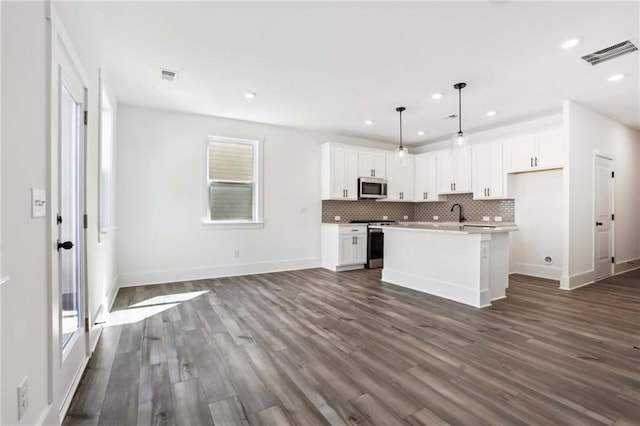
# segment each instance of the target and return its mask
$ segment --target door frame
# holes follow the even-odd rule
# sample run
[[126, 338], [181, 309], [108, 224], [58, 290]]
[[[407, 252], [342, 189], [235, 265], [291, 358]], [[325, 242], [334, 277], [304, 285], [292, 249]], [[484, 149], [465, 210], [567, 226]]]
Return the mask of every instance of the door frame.
[[[594, 225], [596, 218], [596, 206], [597, 196], [596, 198], [597, 189], [596, 185], [597, 181], [596, 170], [598, 158], [600, 158], [611, 161], [611, 168], [612, 172], [615, 172], [615, 160], [613, 155], [596, 150], [594, 149], [592, 165], [592, 199], [591, 222], [593, 227], [592, 242], [593, 279], [595, 281], [606, 278], [607, 277], [597, 278], [596, 268], [597, 264], [597, 229]], [[611, 220], [611, 255], [615, 260], [615, 220]], [[615, 178], [612, 178], [611, 185], [611, 214], [615, 214]], [[613, 276], [615, 271], [615, 264], [611, 262], [608, 277]]]
[[[60, 312], [62, 300], [60, 293], [61, 285], [57, 244], [59, 232], [56, 216], [59, 210], [60, 196], [59, 186], [60, 150], [60, 94], [61, 80], [60, 65], [64, 60], [70, 65], [84, 88], [83, 103], [85, 114], [88, 109], [88, 94], [89, 80], [74, 49], [54, 9], [49, 6], [50, 38], [50, 112], [49, 189], [48, 229], [50, 241], [49, 248], [50, 252], [48, 270], [49, 280], [49, 328], [48, 345], [49, 349], [48, 400], [50, 407], [48, 418], [57, 423], [62, 423], [89, 359], [90, 351], [90, 332], [85, 331], [72, 337], [71, 345], [83, 345], [78, 347], [82, 358], [77, 366], [72, 366], [74, 371], [69, 386], [65, 386], [65, 377], [63, 373], [64, 362], [68, 354], [63, 351]], [[81, 226], [80, 248], [81, 252], [81, 296], [82, 312], [81, 323], [87, 322], [89, 303], [87, 232], [86, 227]], [[87, 213], [87, 127], [85, 123], [81, 128], [82, 135], [81, 152], [79, 158], [81, 168], [79, 178], [82, 185], [80, 199], [82, 214]]]

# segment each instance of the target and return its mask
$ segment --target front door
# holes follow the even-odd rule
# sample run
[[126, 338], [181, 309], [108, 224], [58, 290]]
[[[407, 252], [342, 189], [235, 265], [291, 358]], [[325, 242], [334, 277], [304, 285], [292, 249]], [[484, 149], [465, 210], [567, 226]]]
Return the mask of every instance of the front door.
[[86, 286], [85, 207], [85, 123], [86, 87], [62, 42], [54, 57], [56, 61], [55, 75], [57, 140], [52, 149], [52, 161], [55, 165], [52, 175], [52, 198], [56, 201], [52, 204], [54, 247], [53, 288], [52, 286], [54, 331], [53, 338], [53, 397], [61, 418], [65, 413], [88, 356], [88, 334], [85, 329], [87, 291]]
[[613, 161], [607, 157], [595, 156], [595, 181], [594, 208], [595, 218], [594, 222], [595, 232], [594, 243], [595, 269], [596, 279], [601, 279], [612, 275], [613, 259], [613, 178], [612, 174], [613, 170]]

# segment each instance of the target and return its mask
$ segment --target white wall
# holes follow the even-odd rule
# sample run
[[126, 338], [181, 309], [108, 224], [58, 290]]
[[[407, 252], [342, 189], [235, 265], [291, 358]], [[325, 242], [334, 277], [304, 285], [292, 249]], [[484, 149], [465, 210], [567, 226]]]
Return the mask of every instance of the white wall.
[[[510, 273], [518, 273], [552, 279], [559, 280], [561, 275], [563, 262], [562, 255], [562, 224], [563, 202], [563, 170], [550, 170], [541, 172], [512, 174], [508, 175], [509, 196], [515, 198], [515, 221], [518, 225], [518, 231], [509, 234], [510, 244]], [[547, 264], [543, 259], [549, 255], [553, 260], [553, 264]]]
[[564, 105], [565, 120], [568, 124], [569, 148], [569, 198], [568, 202], [569, 210], [565, 220], [568, 224], [568, 264], [561, 280], [561, 288], [571, 288], [595, 281], [593, 248], [594, 232], [593, 196], [594, 192], [594, 180], [593, 173], [595, 152], [613, 157], [616, 177], [614, 181], [615, 217], [614, 245], [615, 265], [616, 272], [640, 266], [640, 229], [638, 217], [640, 216], [640, 170], [639, 166], [640, 150], [640, 133], [618, 123], [574, 102], [567, 101]]
[[[2, 301], [0, 325], [2, 337], [2, 377], [1, 390], [2, 416], [0, 423], [4, 425], [22, 424], [29, 425], [35, 424], [47, 407], [49, 313], [47, 262], [48, 256], [47, 218], [32, 219], [30, 208], [31, 187], [48, 189], [48, 119], [49, 69], [47, 61], [49, 45], [46, 15], [46, 5], [42, 2], [2, 2], [1, 45], [2, 65], [2, 137], [1, 172], [2, 214], [2, 272], [12, 278], [2, 288]], [[26, 375], [29, 379], [30, 406], [21, 422], [17, 422], [17, 386]]]
[[[120, 105], [117, 130], [118, 144], [117, 160], [118, 184], [117, 215], [119, 225], [117, 247], [120, 285], [154, 283], [312, 267], [319, 267], [321, 210], [320, 183], [320, 144], [329, 141], [364, 144], [362, 140], [329, 139], [327, 135], [255, 123], [205, 116]], [[208, 135], [264, 140], [264, 229], [203, 229], [201, 225], [204, 170], [205, 140]], [[240, 250], [240, 258], [234, 258], [234, 250]]]

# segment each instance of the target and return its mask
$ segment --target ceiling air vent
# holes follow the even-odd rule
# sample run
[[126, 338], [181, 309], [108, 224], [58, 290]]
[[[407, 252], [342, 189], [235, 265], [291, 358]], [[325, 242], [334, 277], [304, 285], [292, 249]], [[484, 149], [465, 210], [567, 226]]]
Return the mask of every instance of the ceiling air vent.
[[628, 53], [639, 50], [632, 42], [628, 40], [623, 42], [613, 45], [590, 54], [583, 56], [581, 58], [592, 65], [596, 65], [605, 61], [610, 60]]
[[454, 113], [452, 113], [441, 117], [441, 119], [447, 120], [448, 119], [453, 119], [458, 118], [458, 115]]
[[170, 82], [174, 81], [177, 75], [177, 72], [165, 69], [161, 69], [161, 77], [163, 80], [172, 81]]

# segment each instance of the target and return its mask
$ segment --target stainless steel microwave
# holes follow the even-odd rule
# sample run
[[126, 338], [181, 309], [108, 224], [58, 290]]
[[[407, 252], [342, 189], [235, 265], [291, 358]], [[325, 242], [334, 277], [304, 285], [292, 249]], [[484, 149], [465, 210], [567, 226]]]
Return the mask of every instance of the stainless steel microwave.
[[387, 181], [381, 178], [363, 177], [359, 177], [358, 180], [358, 199], [383, 199], [387, 198]]

